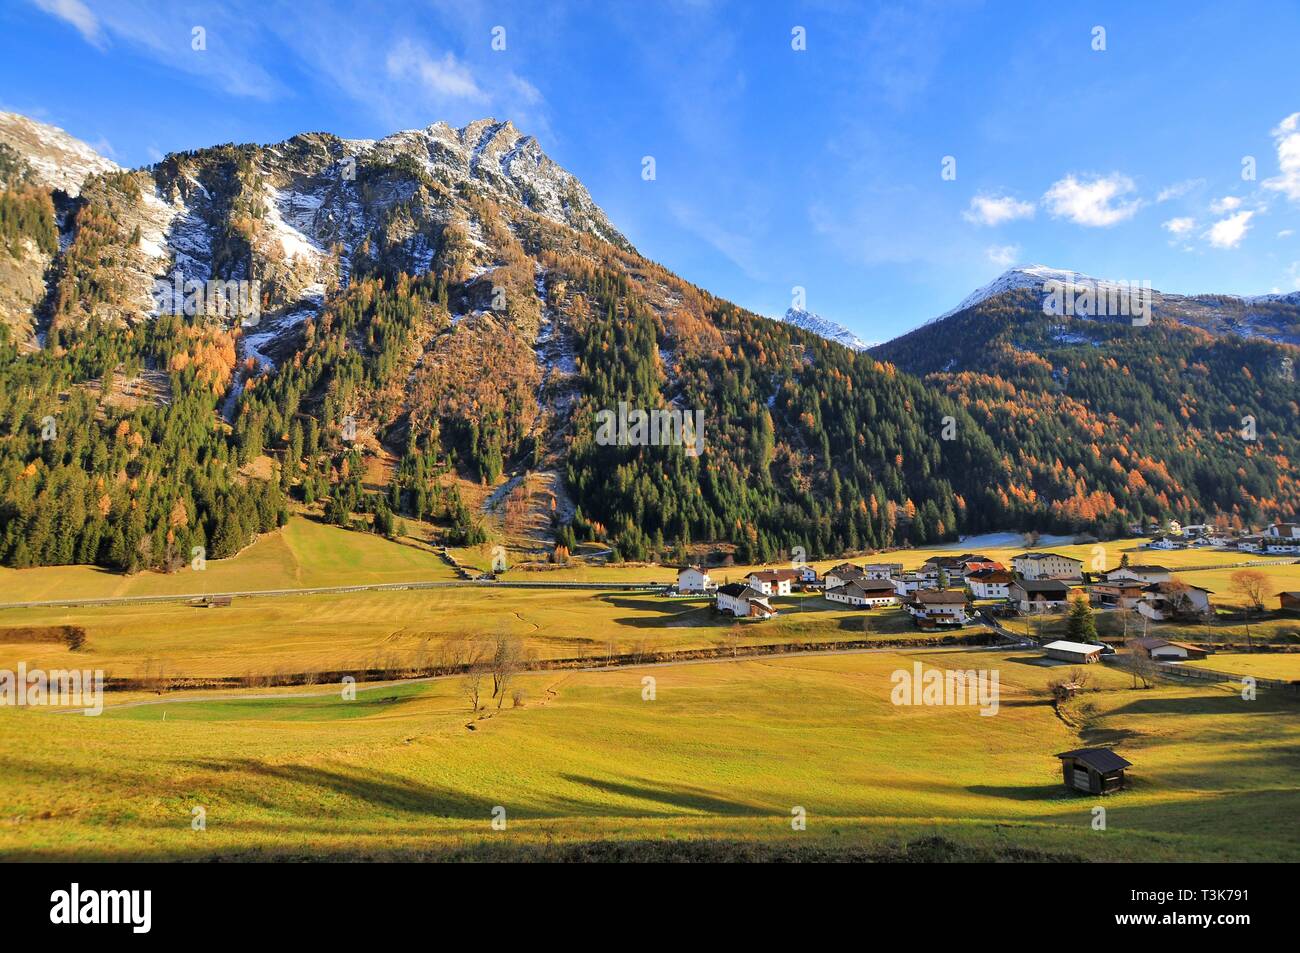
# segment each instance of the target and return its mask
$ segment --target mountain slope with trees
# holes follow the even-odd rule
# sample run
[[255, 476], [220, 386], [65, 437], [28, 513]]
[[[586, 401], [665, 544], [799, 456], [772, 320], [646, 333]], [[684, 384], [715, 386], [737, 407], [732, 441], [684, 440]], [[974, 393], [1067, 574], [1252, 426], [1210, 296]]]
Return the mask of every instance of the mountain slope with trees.
[[[1120, 529], [1126, 518], [1221, 508], [1244, 519], [1294, 512], [1294, 407], [1283, 388], [1260, 393], [1272, 347], [1174, 328], [1080, 344], [1062, 344], [1014, 307], [996, 301], [865, 354], [733, 306], [640, 256], [570, 175], [509, 124], [485, 120], [455, 130], [440, 123], [370, 143], [311, 132], [274, 145], [226, 145], [169, 156], [150, 169], [89, 171], [75, 197], [10, 174], [4, 192], [5, 253], [47, 256], [30, 312], [0, 329], [0, 561], [13, 566], [83, 562], [123, 569], [168, 568], [227, 555], [283, 522], [293, 501], [338, 524], [392, 536], [406, 518], [433, 522], [443, 543], [480, 544], [496, 530], [467, 485], [505, 490], [531, 472], [554, 474], [573, 506], [553, 508], [548, 534], [558, 553], [595, 540], [623, 559], [687, 559], [716, 547], [756, 562], [956, 539], [959, 534], [1010, 528]], [[700, 412], [704, 452], [679, 445], [634, 446], [598, 441], [597, 414], [619, 407]], [[227, 297], [194, 312], [171, 291], [188, 283], [245, 282], [256, 289], [254, 314], [233, 313]], [[1231, 416], [1245, 406], [1258, 416], [1261, 441], [1242, 451], [1230, 442]]]

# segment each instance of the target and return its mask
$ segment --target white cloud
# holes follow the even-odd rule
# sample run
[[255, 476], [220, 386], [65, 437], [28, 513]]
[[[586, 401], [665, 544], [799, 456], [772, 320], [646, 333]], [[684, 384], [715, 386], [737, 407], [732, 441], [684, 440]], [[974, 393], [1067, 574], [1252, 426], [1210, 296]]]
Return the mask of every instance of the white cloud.
[[1136, 189], [1130, 178], [1117, 172], [1107, 176], [1095, 176], [1083, 180], [1071, 174], [1053, 184], [1043, 197], [1050, 212], [1054, 217], [1065, 218], [1077, 224], [1092, 227], [1108, 227], [1132, 217], [1142, 205], [1139, 199], [1125, 200], [1122, 198]]
[[65, 21], [75, 27], [85, 40], [98, 48], [104, 49], [105, 41], [98, 18], [81, 0], [33, 0], [36, 6], [43, 11]]
[[1006, 222], [1034, 216], [1034, 204], [1020, 201], [1010, 196], [1000, 196], [981, 194], [973, 197], [967, 210], [962, 215], [967, 221], [986, 226], [996, 226]]
[[463, 99], [482, 100], [487, 98], [476, 82], [470, 70], [449, 51], [439, 59], [408, 39], [403, 39], [388, 54], [386, 66], [389, 77], [396, 79], [417, 80], [434, 99]]
[[1166, 187], [1159, 192], [1156, 198], [1156, 203], [1162, 203], [1168, 200], [1181, 197], [1205, 185], [1205, 178], [1185, 180]]
[[1175, 236], [1182, 236], [1192, 231], [1195, 226], [1195, 220], [1190, 217], [1175, 217], [1164, 222], [1161, 227], [1168, 231]]
[[1213, 247], [1226, 249], [1237, 247], [1245, 236], [1250, 227], [1249, 222], [1255, 213], [1250, 210], [1245, 210], [1218, 221], [1205, 232], [1204, 236]]
[[989, 246], [986, 250], [986, 255], [990, 262], [1004, 268], [1012, 266], [1019, 258], [1020, 246], [1014, 244]]
[[1281, 192], [1293, 201], [1300, 202], [1300, 112], [1289, 114], [1272, 132], [1276, 145], [1280, 172], [1279, 176], [1265, 180], [1262, 184], [1266, 189]]
[[1241, 206], [1243, 200], [1235, 196], [1225, 196], [1210, 203], [1210, 210], [1215, 214], [1222, 214], [1236, 210]]
[[1276, 237], [1279, 239], [1283, 239], [1291, 237], [1294, 233], [1294, 229], [1288, 229], [1279, 230]]

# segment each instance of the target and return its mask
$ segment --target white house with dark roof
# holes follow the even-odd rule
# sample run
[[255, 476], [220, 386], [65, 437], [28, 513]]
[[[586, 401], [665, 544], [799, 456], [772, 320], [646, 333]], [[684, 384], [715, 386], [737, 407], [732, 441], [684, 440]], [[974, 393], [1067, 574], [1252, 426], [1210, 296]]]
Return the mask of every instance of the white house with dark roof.
[[843, 563], [826, 572], [823, 578], [826, 590], [836, 588], [848, 582], [856, 580], [860, 581], [866, 579], [865, 572], [859, 567], [849, 563]]
[[923, 590], [917, 592], [905, 603], [905, 607], [919, 625], [926, 628], [932, 628], [937, 626], [950, 627], [960, 627], [968, 621], [967, 611], [967, 598], [964, 592], [959, 590]]
[[766, 619], [777, 614], [763, 593], [749, 586], [737, 582], [720, 587], [716, 592], [716, 605], [719, 611], [730, 614], [738, 618]]
[[1059, 580], [1048, 579], [1036, 580], [1018, 579], [1009, 586], [1009, 599], [1023, 614], [1060, 611], [1065, 608], [1069, 595], [1069, 586]]
[[886, 580], [864, 580], [852, 580], [841, 586], [826, 590], [824, 594], [827, 600], [863, 608], [871, 608], [898, 604], [898, 598], [891, 583]]
[[802, 581], [800, 571], [793, 569], [781, 569], [779, 570], [764, 570], [752, 572], [748, 577], [748, 584], [765, 595], [776, 595], [783, 596], [791, 594], [793, 584]]
[[977, 571], [967, 576], [966, 582], [975, 598], [980, 599], [1005, 599], [1009, 597], [1009, 590], [1014, 578], [1011, 572], [990, 569]]
[[927, 586], [927, 581], [921, 574], [914, 572], [906, 572], [894, 577], [890, 580], [894, 587], [896, 593], [900, 598], [904, 598]]

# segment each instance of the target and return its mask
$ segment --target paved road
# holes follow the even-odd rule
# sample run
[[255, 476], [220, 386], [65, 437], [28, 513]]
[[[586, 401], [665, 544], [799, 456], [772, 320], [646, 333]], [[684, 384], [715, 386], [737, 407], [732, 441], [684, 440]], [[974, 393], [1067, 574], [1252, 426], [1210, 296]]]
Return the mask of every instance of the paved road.
[[253, 598], [316, 595], [377, 591], [416, 590], [464, 587], [610, 591], [638, 591], [657, 592], [669, 588], [667, 584], [635, 583], [528, 582], [476, 580], [447, 580], [443, 581], [418, 581], [303, 588], [188, 593], [165, 595], [106, 597], [79, 599], [66, 599], [0, 603], [0, 610], [30, 608], [69, 607], [183, 602], [224, 597], [238, 597]]

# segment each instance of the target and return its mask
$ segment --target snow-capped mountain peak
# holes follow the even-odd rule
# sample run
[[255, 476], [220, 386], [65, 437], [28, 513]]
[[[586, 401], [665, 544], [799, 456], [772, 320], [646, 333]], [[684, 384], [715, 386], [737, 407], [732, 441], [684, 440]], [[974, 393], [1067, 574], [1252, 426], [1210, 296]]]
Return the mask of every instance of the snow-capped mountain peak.
[[844, 327], [805, 309], [790, 307], [780, 320], [784, 322], [802, 328], [826, 339], [843, 345], [857, 351], [863, 351], [872, 346]]
[[973, 307], [988, 299], [1007, 292], [1022, 289], [1041, 290], [1047, 282], [1056, 281], [1068, 286], [1104, 286], [1109, 283], [1076, 272], [1059, 269], [1040, 264], [1030, 264], [1010, 268], [992, 281], [971, 293], [955, 307], [933, 320], [940, 320]]

